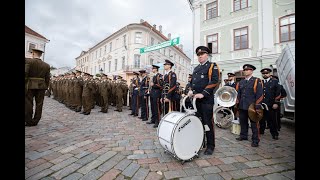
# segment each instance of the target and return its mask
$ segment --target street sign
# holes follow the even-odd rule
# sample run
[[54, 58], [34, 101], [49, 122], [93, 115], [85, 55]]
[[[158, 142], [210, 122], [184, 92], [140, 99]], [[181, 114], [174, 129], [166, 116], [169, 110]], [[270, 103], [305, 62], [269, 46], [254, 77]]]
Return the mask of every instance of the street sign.
[[180, 37], [179, 37], [172, 39], [168, 41], [166, 41], [162, 43], [151, 46], [146, 47], [142, 48], [140, 48], [140, 54], [147, 52], [148, 52], [160, 49], [165, 47], [172, 46], [179, 44], [180, 40]]

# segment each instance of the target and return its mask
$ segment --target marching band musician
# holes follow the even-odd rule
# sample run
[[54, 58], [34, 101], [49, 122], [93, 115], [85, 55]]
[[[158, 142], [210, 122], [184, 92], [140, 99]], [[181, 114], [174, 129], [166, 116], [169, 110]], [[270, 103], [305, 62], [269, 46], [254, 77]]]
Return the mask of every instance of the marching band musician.
[[[229, 86], [235, 88], [236, 88], [235, 78], [235, 74], [233, 73], [227, 73], [228, 78], [226, 83], [225, 86]], [[235, 110], [234, 106], [230, 106], [232, 107], [229, 107], [230, 111], [231, 109], [234, 114], [234, 118], [235, 120], [237, 119]]]
[[132, 73], [137, 76], [133, 78], [132, 87], [133, 85], [132, 101], [132, 110], [131, 114], [128, 115], [138, 116], [139, 108], [139, 90], [140, 82], [139, 73], [135, 72]]
[[150, 122], [147, 122], [147, 124], [154, 124], [153, 128], [157, 128], [159, 124], [160, 120], [161, 111], [160, 100], [161, 96], [161, 92], [163, 88], [163, 85], [161, 80], [162, 78], [162, 73], [161, 75], [158, 71], [160, 67], [156, 65], [152, 65], [152, 71], [154, 75], [151, 82], [150, 81], [151, 90], [150, 97], [151, 105], [151, 109], [152, 113], [151, 120]]
[[[171, 70], [174, 65], [171, 61], [166, 59], [164, 65], [165, 73], [163, 81], [164, 81], [163, 93], [162, 94], [161, 103], [163, 103], [164, 107], [164, 114], [167, 114], [169, 111], [170, 108], [173, 111], [176, 111], [175, 107], [176, 107], [175, 103], [173, 98], [174, 98], [176, 91], [176, 86], [177, 78], [176, 73]], [[167, 87], [168, 89], [165, 88]], [[170, 107], [169, 106], [170, 104]]]
[[192, 92], [189, 91], [188, 95], [190, 96], [194, 94], [193, 98], [197, 98], [196, 105], [197, 111], [196, 116], [200, 118], [205, 128], [206, 133], [206, 140], [207, 138], [206, 147], [207, 147], [204, 153], [206, 155], [212, 155], [215, 147], [215, 140], [213, 118], [214, 92], [215, 87], [218, 87], [219, 83], [220, 75], [219, 68], [217, 64], [213, 62], [213, 63], [208, 61], [208, 54], [211, 53], [210, 49], [204, 46], [200, 46], [196, 48], [196, 53], [198, 57], [199, 65], [195, 67], [192, 76], [191, 85], [192, 83]]
[[263, 79], [263, 101], [268, 107], [268, 111], [265, 107], [262, 120], [260, 122], [260, 134], [264, 134], [266, 123], [268, 124], [270, 131], [271, 134], [273, 139], [278, 140], [279, 133], [278, 132], [278, 125], [276, 116], [276, 112], [279, 107], [278, 103], [280, 102], [280, 92], [281, 88], [278, 80], [269, 78], [271, 77], [270, 72], [273, 71], [269, 68], [264, 68], [259, 72], [261, 72]]
[[[241, 129], [240, 132], [240, 136], [235, 139], [239, 141], [246, 140], [248, 140], [248, 119], [249, 117], [248, 112], [249, 106], [253, 103], [255, 103], [255, 108], [258, 113], [261, 113], [262, 109], [261, 105], [263, 98], [263, 85], [258, 77], [253, 77], [253, 72], [256, 68], [256, 67], [250, 64], [246, 64], [244, 65], [243, 66], [243, 71], [245, 74], [245, 79], [243, 79], [237, 84], [238, 94], [236, 104], [237, 107], [238, 105], [239, 112], [239, 116]], [[256, 122], [250, 119], [251, 126], [252, 132], [252, 141], [251, 146], [254, 147], [258, 147], [259, 142], [260, 140], [258, 130], [259, 122]]]
[[[182, 98], [183, 98], [187, 95], [190, 90], [192, 91], [192, 83], [191, 85], [192, 78], [192, 74], [189, 74], [188, 77], [188, 82], [185, 89], [183, 95], [182, 93]], [[190, 98], [186, 98], [185, 102], [185, 106], [188, 110], [188, 108], [193, 108], [192, 103]], [[185, 112], [185, 110], [182, 110], [182, 112]]]
[[141, 105], [141, 116], [139, 118], [143, 120], [141, 121], [147, 121], [149, 117], [149, 104], [148, 106], [149, 96], [148, 92], [149, 84], [149, 77], [147, 77], [147, 75], [146, 70], [142, 70], [138, 71], [140, 72], [142, 79], [140, 85], [140, 93], [139, 93]]

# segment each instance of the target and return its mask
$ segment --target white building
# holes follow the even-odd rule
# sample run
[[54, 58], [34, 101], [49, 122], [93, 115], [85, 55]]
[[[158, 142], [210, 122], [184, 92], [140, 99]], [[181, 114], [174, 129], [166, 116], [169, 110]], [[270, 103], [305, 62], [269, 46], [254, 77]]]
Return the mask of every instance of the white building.
[[57, 76], [63, 74], [67, 73], [65, 72], [70, 72], [72, 69], [69, 67], [63, 67], [59, 68], [50, 70], [50, 74], [53, 76]]
[[27, 26], [25, 24], [25, 57], [31, 58], [32, 56], [32, 51], [30, 51], [34, 48], [38, 48], [37, 49], [43, 50], [44, 53], [42, 54], [41, 59], [44, 60], [45, 56], [45, 49], [46, 43], [47, 43], [51, 40], [49, 40], [40, 34], [33, 30]]
[[171, 39], [171, 34], [169, 33], [167, 37], [162, 33], [162, 25], [157, 29], [156, 25], [151, 26], [148, 22], [141, 20], [140, 23], [134, 23], [127, 25], [103, 40], [91, 48], [87, 51], [82, 51], [79, 57], [76, 58], [76, 69], [95, 75], [101, 71], [110, 77], [113, 75], [121, 75], [129, 83], [134, 71], [138, 71], [147, 67], [153, 64], [164, 63], [164, 59], [169, 59], [174, 63], [173, 70], [178, 76], [178, 82], [180, 82], [181, 86], [186, 87], [188, 73], [191, 73], [191, 60], [183, 51], [182, 45], [163, 48], [158, 50], [140, 54], [140, 48], [155, 45]]
[[[217, 62], [222, 72], [222, 79], [227, 78], [227, 72], [233, 72], [238, 76], [242, 76], [242, 66], [247, 63], [254, 65], [257, 69], [255, 70], [253, 75], [257, 77], [261, 77], [260, 69], [267, 67], [275, 68], [275, 62], [285, 45], [291, 43], [295, 43], [295, 0], [188, 0], [191, 9], [193, 13], [193, 45], [194, 49], [201, 44], [210, 47], [212, 51], [211, 61]], [[196, 65], [198, 63], [196, 54], [194, 52], [192, 64]]]

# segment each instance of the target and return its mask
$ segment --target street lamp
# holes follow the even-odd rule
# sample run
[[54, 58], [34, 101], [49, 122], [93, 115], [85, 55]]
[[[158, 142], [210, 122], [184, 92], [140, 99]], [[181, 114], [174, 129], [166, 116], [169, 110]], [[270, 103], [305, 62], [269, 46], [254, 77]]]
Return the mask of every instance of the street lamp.
[[99, 71], [101, 75], [103, 73], [103, 69], [101, 67]]

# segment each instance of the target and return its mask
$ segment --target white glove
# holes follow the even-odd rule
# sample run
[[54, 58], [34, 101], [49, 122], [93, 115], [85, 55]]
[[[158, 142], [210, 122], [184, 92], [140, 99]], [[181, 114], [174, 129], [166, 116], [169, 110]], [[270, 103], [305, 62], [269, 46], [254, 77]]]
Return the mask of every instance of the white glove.
[[193, 91], [189, 90], [188, 94], [186, 94], [190, 97], [194, 96], [193, 95]]

